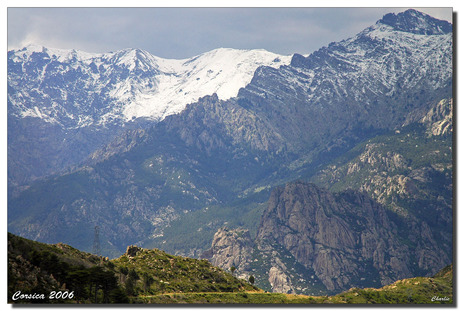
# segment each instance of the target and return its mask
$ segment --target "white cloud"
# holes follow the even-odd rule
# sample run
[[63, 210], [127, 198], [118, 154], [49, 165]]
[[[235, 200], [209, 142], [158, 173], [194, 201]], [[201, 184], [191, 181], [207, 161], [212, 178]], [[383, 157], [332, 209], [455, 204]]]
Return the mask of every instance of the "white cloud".
[[[145, 49], [158, 56], [170, 58], [184, 58], [194, 56], [217, 47], [248, 48], [261, 48], [281, 54], [310, 53], [332, 41], [339, 41], [352, 36], [366, 27], [372, 25], [386, 13], [403, 11], [404, 8], [393, 9], [389, 8], [317, 8], [313, 9], [293, 8], [288, 9], [250, 8], [187, 8], [28, 8], [10, 8], [8, 12], [8, 49], [17, 48], [29, 44], [34, 44], [57, 48], [76, 49], [92, 52], [107, 52], [129, 47]], [[431, 15], [442, 18], [449, 15], [450, 10], [430, 8], [421, 10]]]

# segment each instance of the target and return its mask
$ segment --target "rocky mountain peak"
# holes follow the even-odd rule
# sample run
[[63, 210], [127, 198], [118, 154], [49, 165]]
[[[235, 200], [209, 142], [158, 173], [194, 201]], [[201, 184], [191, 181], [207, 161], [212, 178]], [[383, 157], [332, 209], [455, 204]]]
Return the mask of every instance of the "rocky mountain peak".
[[140, 49], [131, 48], [127, 49], [121, 50], [115, 53], [111, 53], [106, 55], [106, 56], [110, 61], [119, 66], [130, 70], [153, 71], [158, 73], [159, 71], [158, 65], [156, 57], [147, 52]]
[[387, 14], [380, 20], [377, 23], [389, 25], [398, 31], [410, 32], [411, 33], [425, 35], [438, 35], [452, 33], [452, 24], [446, 21], [436, 19], [428, 15], [413, 9], [410, 9], [405, 11], [398, 14], [391, 13]]
[[[406, 255], [408, 251], [420, 252], [420, 246], [403, 244], [397, 228], [382, 205], [378, 204], [365, 194], [350, 190], [339, 193], [332, 193], [313, 184], [302, 182], [293, 182], [273, 190], [267, 208], [262, 217], [256, 240], [257, 244], [267, 244], [283, 246], [303, 267], [313, 269], [312, 273], [331, 291], [341, 290], [354, 286], [369, 286], [370, 279], [383, 285], [395, 281], [394, 275], [412, 276], [414, 265]], [[437, 259], [430, 263], [430, 267], [436, 265], [438, 260], [444, 265], [448, 260], [445, 254], [431, 246], [430, 256]], [[432, 243], [431, 231], [424, 227], [424, 234], [429, 235], [424, 241]]]

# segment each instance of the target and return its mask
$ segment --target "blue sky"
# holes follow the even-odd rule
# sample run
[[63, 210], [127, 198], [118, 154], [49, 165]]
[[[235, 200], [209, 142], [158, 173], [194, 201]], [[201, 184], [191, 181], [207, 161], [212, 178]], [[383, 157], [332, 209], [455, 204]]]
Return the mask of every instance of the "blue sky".
[[[401, 12], [407, 8], [246, 8], [122, 8], [30, 8], [8, 7], [8, 50], [22, 47], [29, 44], [36, 44], [54, 48], [75, 49], [91, 52], [106, 52], [129, 48], [139, 48], [144, 49], [157, 56], [177, 59], [191, 57], [216, 48], [263, 49], [273, 52], [286, 55], [294, 53], [308, 54], [331, 42], [346, 39], [373, 24], [385, 14], [391, 12]], [[452, 9], [422, 8], [420, 10], [435, 17], [452, 22]]]

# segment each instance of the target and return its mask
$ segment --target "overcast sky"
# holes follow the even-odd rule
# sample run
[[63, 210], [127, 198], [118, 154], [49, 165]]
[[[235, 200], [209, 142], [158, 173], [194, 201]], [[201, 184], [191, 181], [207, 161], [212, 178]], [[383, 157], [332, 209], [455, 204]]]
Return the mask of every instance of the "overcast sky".
[[[391, 12], [401, 12], [407, 8], [220, 8], [14, 8], [8, 7], [8, 50], [15, 49], [31, 44], [42, 45], [54, 48], [75, 49], [90, 52], [106, 52], [129, 48], [137, 48], [144, 49], [157, 56], [178, 59], [192, 57], [213, 49], [222, 47], [244, 49], [263, 49], [273, 52], [286, 55], [294, 53], [308, 54], [331, 42], [346, 39], [373, 24], [385, 14]], [[452, 22], [452, 9], [424, 8], [420, 10], [437, 18]]]

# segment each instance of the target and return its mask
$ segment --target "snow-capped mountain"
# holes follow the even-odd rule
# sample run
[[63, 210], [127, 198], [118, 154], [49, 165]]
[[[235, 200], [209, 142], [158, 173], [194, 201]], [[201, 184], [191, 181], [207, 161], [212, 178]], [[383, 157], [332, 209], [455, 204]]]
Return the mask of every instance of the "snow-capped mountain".
[[[385, 282], [393, 281], [401, 271], [406, 278], [445, 262], [451, 252], [449, 230], [439, 229], [448, 225], [430, 227], [430, 218], [446, 220], [452, 205], [445, 201], [441, 214], [429, 208], [452, 196], [449, 136], [443, 137], [443, 142], [428, 148], [423, 129], [414, 144], [406, 145], [410, 136], [395, 137], [392, 133], [405, 133], [410, 123], [416, 128], [441, 100], [452, 98], [452, 25], [412, 10], [395, 15], [390, 13], [352, 38], [331, 44], [305, 57], [297, 54], [292, 57], [290, 64], [278, 67], [262, 66], [257, 68], [250, 83], [233, 98], [222, 100], [215, 95], [203, 97], [180, 113], [171, 115], [131, 139], [121, 138], [99, 154], [97, 161], [74, 172], [45, 180], [14, 196], [8, 196], [9, 230], [26, 237], [54, 243], [61, 241], [90, 250], [92, 237], [87, 224], [98, 224], [106, 240], [104, 246], [107, 252], [121, 252], [130, 244], [148, 244], [153, 247], [169, 248], [168, 251], [196, 256], [211, 244], [209, 232], [225, 225], [246, 226], [255, 233], [261, 227], [257, 217], [264, 207], [262, 198], [274, 187], [290, 181], [308, 178], [326, 167], [334, 167], [333, 178], [339, 183], [341, 175], [334, 175], [336, 164], [357, 157], [356, 148], [386, 141], [393, 135], [393, 144], [381, 151], [381, 156], [367, 156], [359, 161], [371, 164], [370, 172], [378, 177], [383, 188], [394, 185], [394, 193], [401, 189], [421, 197], [410, 204], [405, 198], [400, 202], [414, 224], [387, 240], [402, 237], [401, 248], [380, 246], [378, 253], [368, 234], [346, 235], [344, 228], [364, 228], [374, 212], [361, 214], [375, 204], [365, 204], [360, 196], [345, 194], [332, 211], [329, 204], [340, 197], [324, 193], [324, 212], [317, 214], [322, 208], [310, 212], [320, 216], [309, 229], [303, 225], [313, 218], [301, 211], [297, 216], [265, 219], [278, 227], [284, 222], [286, 230], [265, 240], [273, 250], [282, 245], [281, 262], [275, 266], [300, 280], [314, 275], [330, 288], [343, 290], [359, 284], [372, 287], [379, 266], [385, 273]], [[99, 140], [102, 132], [88, 133], [87, 126], [78, 128], [72, 135], [56, 135], [56, 149], [78, 152], [83, 144], [88, 144], [88, 137]], [[145, 73], [142, 69], [133, 75], [136, 67], [147, 67], [146, 62], [139, 60], [114, 66], [114, 81], [137, 79]], [[416, 162], [422, 162], [433, 177], [428, 188], [414, 186], [420, 181], [432, 179], [422, 172], [413, 175], [413, 185], [406, 179]], [[18, 159], [23, 155], [23, 145], [15, 144], [14, 157], [9, 157], [9, 174], [20, 172], [24, 167]], [[24, 128], [35, 135], [38, 127], [12, 121], [15, 137], [8, 141], [22, 143]], [[49, 158], [50, 148], [43, 137], [38, 137], [42, 154], [28, 152], [32, 160]], [[294, 212], [305, 203], [295, 203], [306, 188], [297, 188], [284, 200], [291, 203]], [[441, 168], [423, 154], [444, 154]], [[157, 60], [149, 74], [155, 77], [167, 67]], [[349, 185], [362, 185], [369, 174], [361, 171]], [[356, 214], [339, 218], [345, 200]], [[397, 223], [387, 227], [387, 233], [396, 232], [408, 218], [398, 219]], [[295, 274], [290, 274], [293, 261], [305, 265]], [[395, 184], [388, 178], [389, 167], [394, 168]], [[444, 254], [431, 247], [441, 241]], [[352, 272], [348, 267], [361, 267], [365, 274]], [[64, 82], [72, 85], [78, 69]], [[430, 230], [436, 231], [440, 239], [428, 237]], [[277, 217], [289, 210], [279, 205]], [[416, 232], [411, 241], [407, 243], [407, 232]], [[400, 254], [412, 254], [404, 263]], [[310, 201], [319, 202], [314, 190]], [[112, 59], [115, 65], [126, 53]], [[321, 259], [312, 264], [312, 253]], [[374, 232], [376, 244], [383, 237]], [[46, 122], [48, 136], [53, 123]], [[59, 162], [69, 154], [52, 158]], [[267, 225], [268, 234], [277, 231]], [[268, 266], [262, 275], [267, 275], [272, 266]], [[281, 203], [280, 195], [272, 200]], [[94, 73], [101, 69], [95, 65]], [[344, 242], [337, 236], [345, 236]]]
[[221, 98], [226, 99], [236, 95], [239, 89], [249, 83], [257, 67], [264, 65], [278, 67], [289, 62], [290, 57], [274, 54], [264, 50], [217, 49], [188, 59], [179, 60], [159, 58], [139, 49], [127, 49], [111, 53], [97, 54], [71, 50], [52, 49], [40, 46], [30, 46], [8, 52], [8, 132], [9, 186], [20, 185], [80, 163], [96, 150], [104, 146], [128, 129], [144, 128], [184, 109], [187, 105], [195, 102], [201, 97], [215, 93]]
[[182, 111], [186, 105], [195, 102], [201, 97], [215, 93], [222, 99], [227, 99], [236, 95], [239, 89], [249, 83], [257, 67], [264, 65], [278, 67], [289, 62], [290, 57], [279, 55], [263, 50], [216, 49], [189, 59], [177, 60], [160, 58], [140, 49], [127, 49], [112, 53], [98, 54], [86, 53], [81, 51], [53, 49], [39, 46], [28, 46], [26, 48], [8, 53], [8, 80], [9, 88], [8, 99], [11, 104], [9, 113], [21, 117], [36, 117], [48, 122], [60, 124], [64, 128], [76, 128], [91, 125], [103, 125], [131, 121], [137, 118], [145, 118], [157, 121], [168, 115]]
[[296, 97], [307, 103], [310, 108], [318, 111], [328, 106], [340, 114], [359, 109], [361, 113], [373, 112], [371, 113], [394, 114], [399, 112], [396, 106], [394, 111], [383, 111], [375, 104], [377, 100], [392, 101], [402, 96], [403, 90], [409, 88], [420, 93], [413, 97], [403, 99], [412, 102], [414, 107], [419, 106], [424, 101], [430, 100], [425, 96], [433, 90], [452, 86], [452, 25], [447, 22], [437, 20], [423, 13], [413, 10], [408, 10], [397, 15], [387, 14], [375, 24], [367, 28], [355, 36], [340, 42], [333, 42], [306, 57], [294, 53], [290, 66], [284, 66], [279, 69], [261, 68], [255, 74], [253, 82], [240, 92], [246, 96], [263, 96], [274, 98], [288, 96], [295, 90]]

